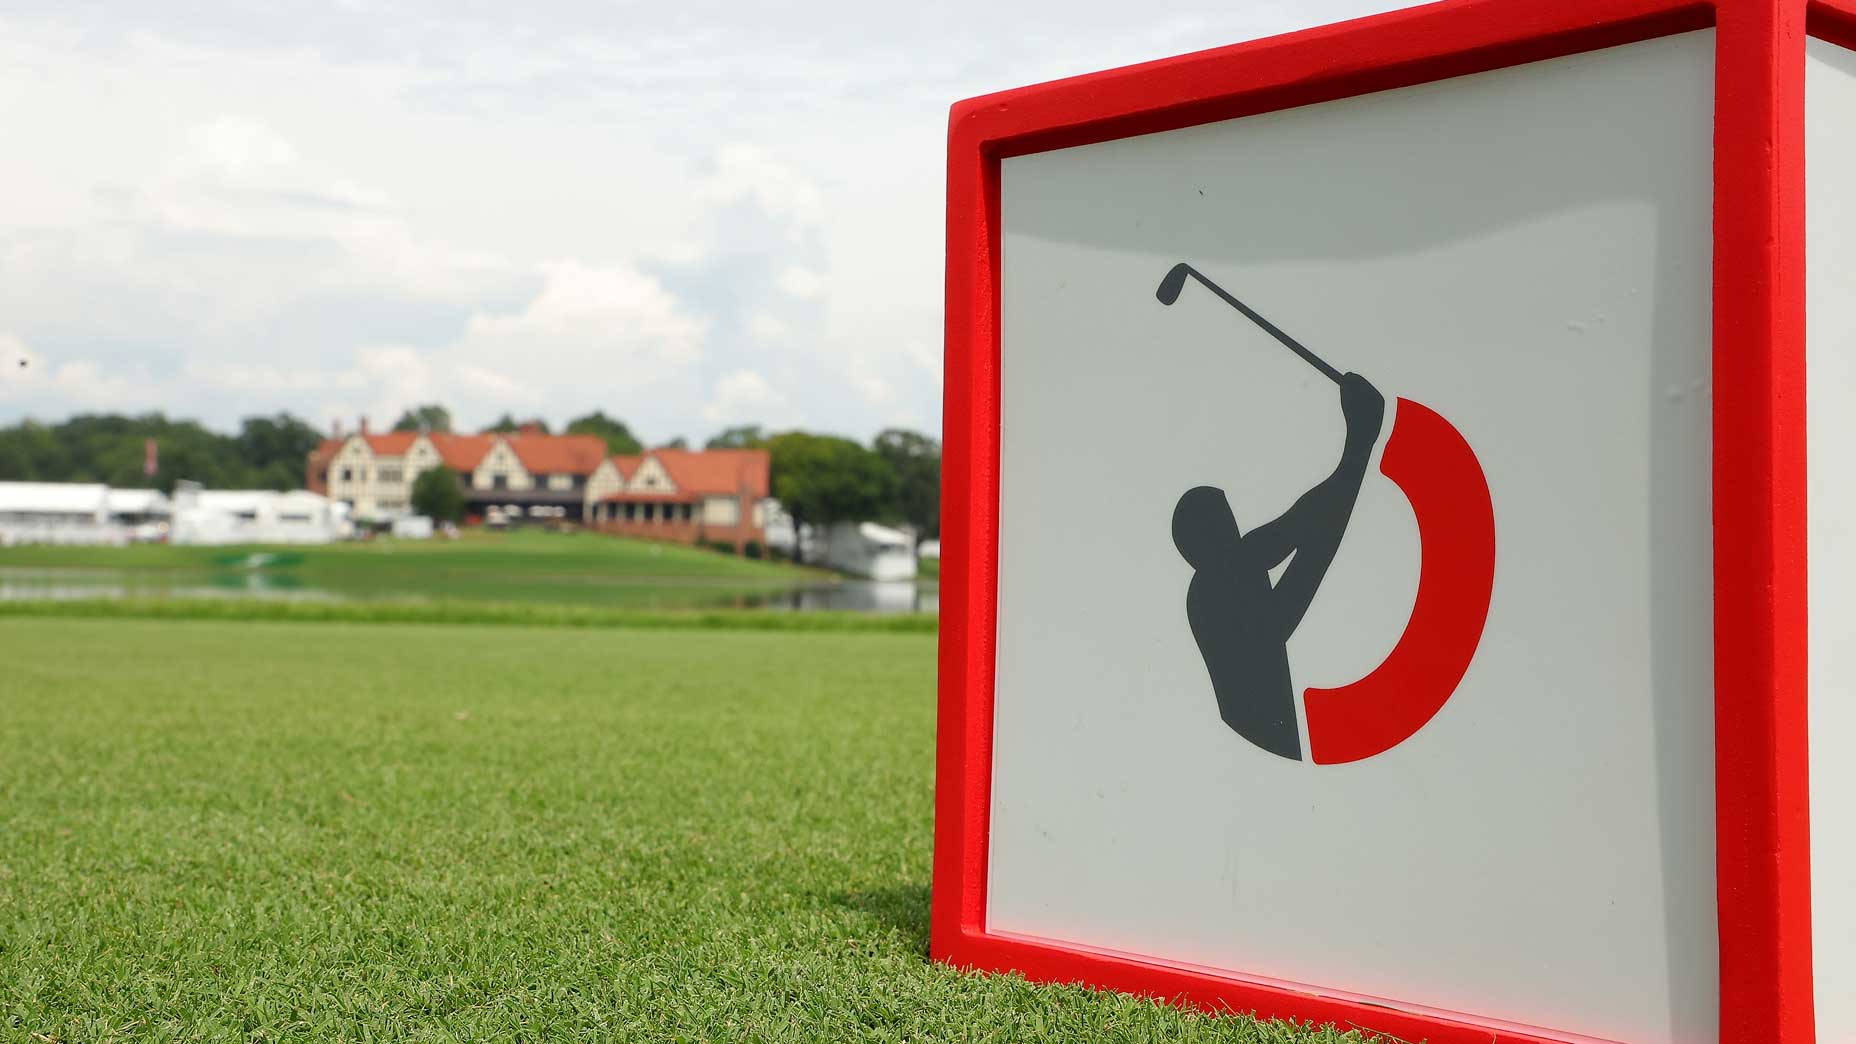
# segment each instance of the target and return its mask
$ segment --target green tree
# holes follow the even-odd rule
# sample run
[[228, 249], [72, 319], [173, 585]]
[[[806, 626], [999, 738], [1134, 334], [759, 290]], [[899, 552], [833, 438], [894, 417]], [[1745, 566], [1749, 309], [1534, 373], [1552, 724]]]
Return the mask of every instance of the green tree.
[[592, 413], [571, 420], [565, 430], [569, 434], [598, 436], [605, 440], [609, 453], [615, 455], [635, 455], [642, 452], [643, 446], [622, 420], [607, 416], [603, 411], [597, 410]]
[[729, 428], [707, 440], [704, 449], [724, 449], [767, 448], [768, 437], [760, 425], [744, 425]]
[[689, 447], [688, 439], [682, 436], [677, 436], [655, 448], [667, 450], [687, 450]]
[[916, 531], [918, 540], [938, 536], [941, 480], [941, 447], [938, 441], [919, 433], [900, 429], [889, 429], [879, 433], [874, 442], [874, 451], [887, 462], [895, 477], [894, 494], [887, 513], [888, 518], [906, 523]]
[[15, 426], [0, 430], [0, 479], [18, 481], [59, 481], [72, 472], [73, 465], [67, 447], [60, 439], [56, 431], [41, 423], [28, 419]]
[[250, 473], [246, 484], [259, 488], [286, 490], [302, 487], [305, 475], [306, 458], [320, 443], [322, 435], [303, 421], [284, 412], [270, 417], [247, 417], [234, 440], [239, 457]]
[[431, 403], [413, 407], [405, 411], [395, 423], [392, 430], [401, 432], [412, 431], [437, 432], [451, 432], [452, 420], [449, 410], [441, 404]]
[[458, 473], [446, 466], [440, 465], [421, 472], [414, 481], [411, 493], [411, 504], [415, 512], [438, 521], [458, 522], [462, 519], [466, 504]]
[[769, 440], [772, 492], [796, 524], [814, 524], [825, 528], [836, 522], [879, 518], [894, 496], [895, 476], [889, 465], [875, 452], [847, 438], [796, 431], [779, 434]]
[[[0, 430], [0, 479], [69, 482], [103, 482], [118, 487], [154, 486], [169, 492], [180, 479], [195, 480], [210, 488], [299, 488], [304, 481], [307, 455], [321, 437], [303, 421], [287, 414], [247, 418], [235, 436], [210, 431], [195, 421], [171, 419], [158, 412], [140, 415], [81, 414], [51, 426], [28, 420]], [[151, 439], [157, 444], [158, 470], [154, 476], [144, 474], [145, 444]]]

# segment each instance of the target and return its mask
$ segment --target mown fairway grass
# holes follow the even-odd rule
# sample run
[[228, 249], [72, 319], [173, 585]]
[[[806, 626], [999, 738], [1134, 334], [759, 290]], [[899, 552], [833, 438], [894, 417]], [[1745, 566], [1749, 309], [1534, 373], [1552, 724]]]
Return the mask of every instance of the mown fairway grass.
[[538, 627], [727, 630], [935, 633], [939, 619], [932, 613], [871, 613], [831, 610], [794, 611], [742, 609], [658, 610], [530, 603], [391, 601], [350, 602], [131, 597], [40, 600], [0, 598], [0, 619], [15, 617], [56, 617], [98, 619], [183, 620], [302, 623], [494, 625]]
[[0, 630], [0, 1040], [68, 1042], [202, 1040], [630, 1041], [1157, 1041], [1330, 1042], [1355, 1037], [1195, 1015], [1126, 998], [955, 973], [926, 960], [931, 821], [933, 636], [7, 618]]
[[287, 592], [294, 587], [351, 598], [515, 602], [631, 607], [721, 606], [752, 599], [758, 594], [831, 579], [819, 571], [696, 548], [584, 533], [466, 531], [460, 540], [405, 541], [389, 539], [301, 547], [220, 547], [141, 545], [120, 548], [35, 546], [0, 548], [0, 570], [64, 573], [75, 583], [90, 577], [156, 596], [167, 589], [221, 589], [232, 595], [254, 587]]

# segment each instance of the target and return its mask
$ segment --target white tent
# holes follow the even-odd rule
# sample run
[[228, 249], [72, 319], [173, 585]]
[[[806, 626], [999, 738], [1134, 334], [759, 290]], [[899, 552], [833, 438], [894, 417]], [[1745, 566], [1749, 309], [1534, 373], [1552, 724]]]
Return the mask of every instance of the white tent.
[[103, 484], [74, 483], [0, 482], [0, 545], [27, 543], [85, 544], [123, 544], [135, 540], [160, 539], [169, 510], [168, 499], [157, 490], [114, 490]]
[[106, 508], [111, 517], [123, 519], [151, 518], [166, 517], [171, 513], [171, 505], [168, 498], [156, 489], [119, 489], [109, 488], [106, 494]]
[[109, 489], [106, 496], [106, 509], [111, 523], [127, 528], [131, 539], [138, 542], [158, 541], [164, 539], [168, 532], [172, 510], [172, 503], [165, 494], [153, 489]]
[[171, 541], [177, 544], [300, 544], [326, 543], [342, 538], [352, 531], [345, 505], [318, 494], [302, 490], [283, 492], [262, 490], [208, 491], [184, 482], [175, 494]]

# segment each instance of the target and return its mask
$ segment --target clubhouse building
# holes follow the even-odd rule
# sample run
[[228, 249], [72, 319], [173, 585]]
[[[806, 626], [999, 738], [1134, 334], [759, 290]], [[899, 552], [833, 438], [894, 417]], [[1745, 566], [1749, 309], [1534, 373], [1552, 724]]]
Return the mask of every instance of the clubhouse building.
[[308, 458], [306, 488], [349, 505], [356, 519], [387, 520], [411, 514], [411, 490], [418, 475], [443, 463], [459, 475], [470, 522], [574, 521], [606, 532], [686, 543], [717, 542], [744, 549], [750, 540], [764, 545], [770, 463], [765, 450], [658, 450], [630, 456], [608, 456], [603, 439], [595, 436], [543, 434], [533, 426], [516, 432], [467, 435], [438, 432], [369, 433], [365, 427], [353, 435], [325, 440]]
[[586, 505], [588, 523], [605, 532], [690, 543], [705, 542], [729, 544], [741, 551], [751, 542], [765, 546], [770, 511], [770, 458], [767, 450], [739, 449], [693, 451], [666, 449], [629, 456], [613, 456], [601, 462], [588, 479]]

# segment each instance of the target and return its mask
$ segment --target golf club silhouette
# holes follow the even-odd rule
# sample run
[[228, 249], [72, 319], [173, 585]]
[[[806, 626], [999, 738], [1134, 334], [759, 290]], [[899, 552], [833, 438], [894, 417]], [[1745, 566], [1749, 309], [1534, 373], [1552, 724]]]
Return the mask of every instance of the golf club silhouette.
[[1195, 279], [1335, 383], [1341, 383], [1343, 374], [1265, 318], [1187, 263], [1181, 261], [1169, 271], [1159, 285], [1155, 296], [1164, 305], [1171, 306], [1176, 302], [1188, 277]]
[[[1351, 763], [1385, 752], [1412, 736], [1438, 713], [1459, 685], [1481, 640], [1493, 592], [1495, 545], [1493, 506], [1486, 478], [1469, 443], [1447, 419], [1419, 403], [1399, 397], [1379, 469], [1401, 489], [1412, 509], [1420, 537], [1419, 581], [1410, 616], [1397, 643], [1379, 666], [1355, 682], [1336, 688], [1308, 688], [1303, 695], [1310, 758], [1317, 764]], [[1272, 593], [1291, 604], [1279, 620], [1261, 613], [1269, 642], [1257, 641], [1256, 619], [1229, 619], [1230, 598], [1212, 606], [1211, 625], [1237, 625], [1221, 633], [1192, 621], [1226, 721], [1234, 730], [1264, 749], [1291, 759], [1301, 758], [1292, 702], [1286, 713], [1269, 693], [1288, 683], [1286, 658], [1275, 650], [1299, 621], [1335, 550], [1350, 516], [1355, 485], [1342, 504], [1332, 503], [1339, 494], [1317, 485], [1281, 518], [1239, 538], [1233, 521], [1228, 538], [1265, 543], [1259, 558], [1280, 560], [1283, 523], [1294, 519], [1319, 537], [1312, 580], [1285, 591], [1294, 559]], [[1188, 277], [1197, 281], [1340, 387], [1351, 434], [1340, 465], [1323, 486], [1351, 479], [1362, 439], [1369, 454], [1379, 426], [1364, 437], [1354, 423], [1363, 377], [1344, 374], [1184, 261], [1168, 270], [1155, 292], [1162, 306], [1176, 303]], [[1192, 518], [1183, 544], [1179, 509], [1175, 509], [1175, 544], [1203, 576], [1203, 545], [1205, 530]], [[1230, 510], [1221, 491], [1199, 486], [1180, 499], [1205, 517]], [[1253, 590], [1235, 601], [1255, 605], [1259, 594]]]

